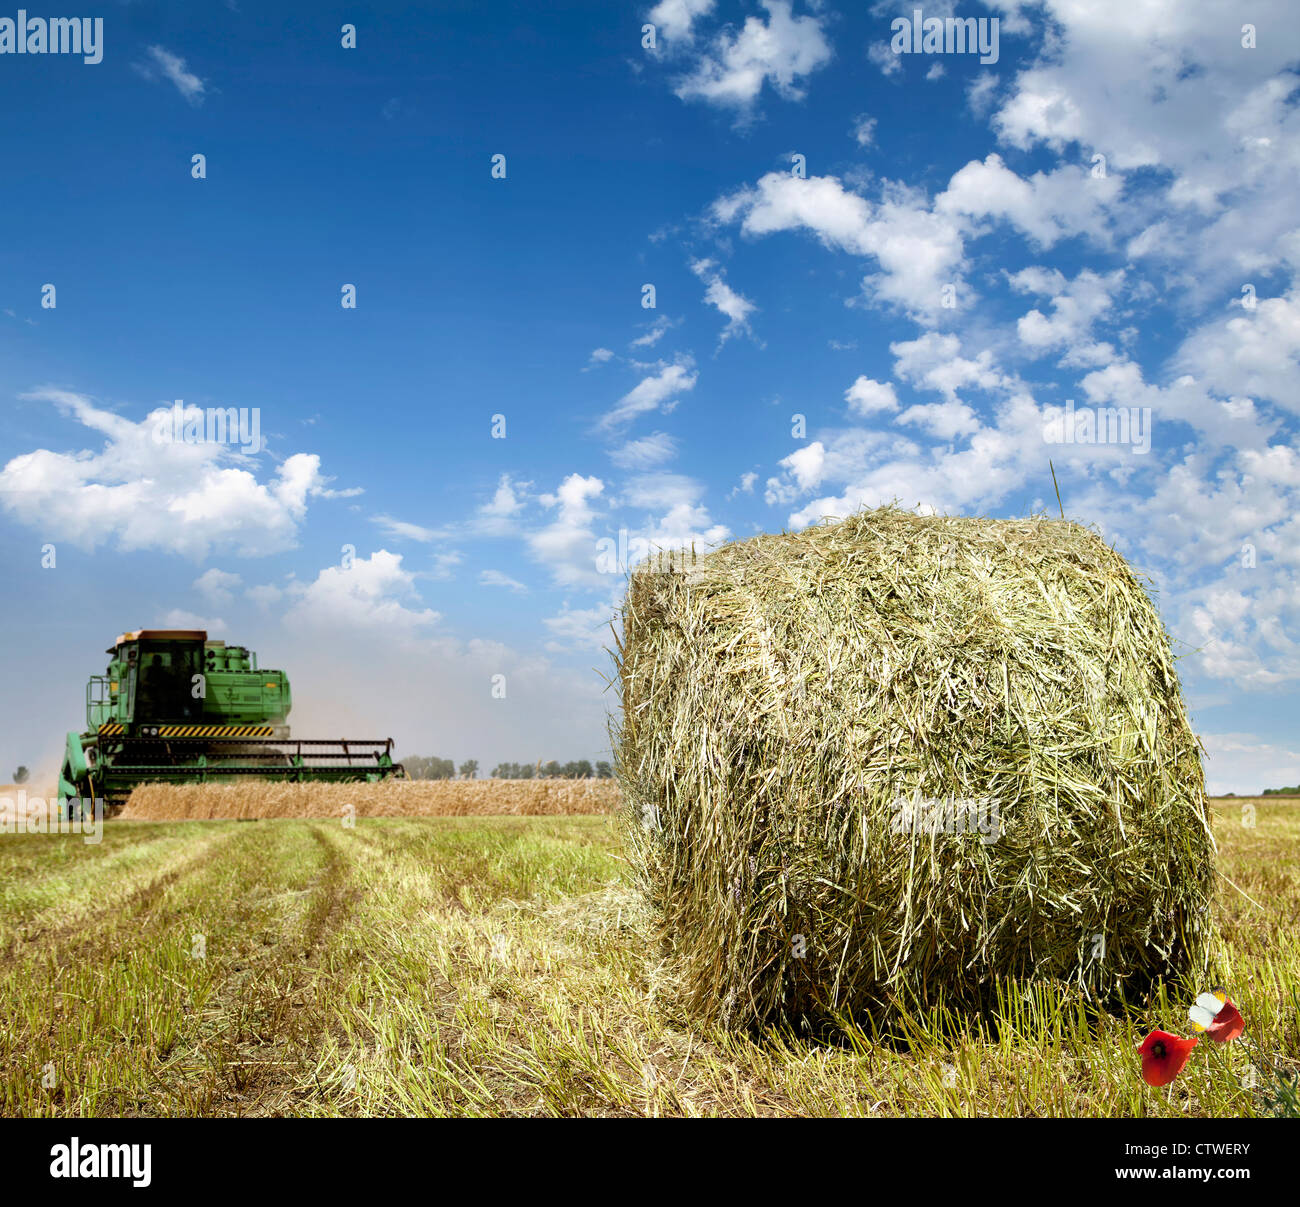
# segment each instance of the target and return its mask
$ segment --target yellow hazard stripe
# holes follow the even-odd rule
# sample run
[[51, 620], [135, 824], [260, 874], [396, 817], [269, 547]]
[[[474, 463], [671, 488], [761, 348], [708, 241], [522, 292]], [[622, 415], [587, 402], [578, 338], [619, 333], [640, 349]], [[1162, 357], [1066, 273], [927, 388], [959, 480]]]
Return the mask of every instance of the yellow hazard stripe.
[[105, 735], [112, 736], [123, 732], [123, 725], [113, 722], [104, 722], [99, 728], [99, 733]]

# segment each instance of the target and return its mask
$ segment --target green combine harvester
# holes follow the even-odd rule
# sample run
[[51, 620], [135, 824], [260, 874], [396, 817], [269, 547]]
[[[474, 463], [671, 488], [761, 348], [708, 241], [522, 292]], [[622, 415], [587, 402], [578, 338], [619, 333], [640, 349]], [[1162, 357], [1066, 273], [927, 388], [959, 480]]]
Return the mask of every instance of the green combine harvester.
[[58, 793], [64, 815], [112, 816], [123, 806], [136, 784], [148, 783], [237, 782], [239, 777], [298, 782], [371, 782], [404, 775], [403, 767], [392, 760], [392, 740], [292, 739], [286, 720], [291, 707], [290, 683], [282, 670], [259, 670], [255, 652], [208, 638], [204, 630], [142, 630], [123, 634], [107, 652], [112, 658], [104, 675], [91, 677], [86, 688], [86, 733], [68, 733]]

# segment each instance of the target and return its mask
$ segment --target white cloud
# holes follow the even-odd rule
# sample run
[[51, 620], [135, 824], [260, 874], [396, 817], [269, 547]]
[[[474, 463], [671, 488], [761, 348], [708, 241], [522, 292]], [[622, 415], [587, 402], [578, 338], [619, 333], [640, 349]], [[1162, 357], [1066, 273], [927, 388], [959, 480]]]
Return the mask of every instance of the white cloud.
[[645, 333], [631, 341], [630, 347], [652, 347], [657, 344], [664, 334], [674, 326], [674, 322], [665, 316], [661, 316], [651, 323]]
[[752, 495], [758, 476], [757, 472], [750, 471], [742, 474], [736, 486], [726, 496], [729, 501], [741, 494]]
[[698, 503], [678, 502], [657, 518], [643, 534], [653, 548], [665, 550], [695, 548], [698, 553], [719, 545], [731, 536], [730, 528], [712, 521], [707, 508]]
[[393, 539], [403, 539], [426, 543], [435, 540], [438, 535], [437, 531], [383, 514], [372, 517], [372, 522], [381, 528], [387, 536]]
[[626, 506], [648, 510], [669, 508], [684, 503], [693, 503], [702, 496], [704, 488], [698, 481], [684, 475], [661, 472], [643, 474], [630, 478], [619, 501]]
[[1009, 383], [997, 367], [992, 351], [986, 348], [980, 351], [973, 360], [960, 355], [961, 340], [956, 336], [929, 332], [915, 340], [892, 343], [889, 350], [896, 356], [895, 373], [899, 378], [920, 388], [938, 391], [949, 401], [958, 401], [957, 391], [971, 386], [985, 392]]
[[215, 567], [206, 571], [193, 582], [192, 586], [208, 603], [215, 607], [227, 607], [233, 600], [233, 593], [243, 583], [239, 574], [223, 571]]
[[868, 47], [867, 58], [887, 77], [898, 74], [902, 69], [901, 56], [894, 54], [887, 42], [874, 42]]
[[660, 409], [671, 409], [679, 395], [693, 388], [697, 380], [690, 358], [683, 358], [672, 364], [661, 366], [658, 372], [647, 376], [622, 398], [601, 420], [598, 426], [606, 430], [617, 428], [643, 413]]
[[155, 627], [167, 629], [205, 630], [211, 639], [219, 639], [219, 635], [225, 633], [228, 627], [225, 619], [206, 617], [183, 609], [171, 609], [164, 614]]
[[851, 413], [862, 416], [867, 416], [882, 412], [893, 412], [898, 410], [899, 403], [892, 383], [882, 382], [860, 375], [845, 392], [845, 398]]
[[1204, 297], [1282, 262], [1281, 239], [1295, 227], [1294, 180], [1300, 165], [1300, 114], [1290, 99], [1294, 89], [1293, 65], [1300, 54], [1300, 35], [1289, 0], [1259, 0], [1245, 16], [1260, 32], [1255, 48], [1242, 49], [1239, 21], [1225, 27], [1222, 5], [1213, 0], [1129, 4], [1119, 0], [1085, 4], [1074, 0], [1044, 0], [1041, 15], [1016, 0], [996, 0], [997, 8], [1046, 20], [1051, 31], [1039, 60], [1017, 74], [993, 121], [1002, 140], [1016, 148], [1075, 155], [1091, 165], [1093, 153], [1105, 155], [1107, 175], [1149, 169], [1154, 183], [1145, 193], [1126, 199], [1128, 221], [1149, 231], [1156, 218], [1167, 223], [1158, 245], [1183, 285]]
[[1087, 269], [1081, 270], [1072, 281], [1067, 283], [1059, 272], [1050, 273], [1040, 268], [1029, 268], [1009, 277], [1012, 287], [1022, 291], [1050, 295], [1052, 312], [1049, 316], [1036, 307], [1018, 319], [1017, 330], [1021, 344], [1032, 354], [1039, 355], [1064, 349], [1066, 365], [1095, 366], [1114, 361], [1118, 356], [1111, 344], [1092, 341], [1091, 336], [1094, 325], [1112, 309], [1115, 294], [1121, 285], [1125, 275], [1122, 269], [1103, 275]]
[[600, 479], [573, 473], [565, 478], [555, 493], [540, 496], [541, 505], [557, 513], [551, 523], [527, 537], [530, 551], [535, 560], [547, 567], [554, 581], [561, 585], [603, 586], [607, 582], [598, 572], [596, 564], [598, 538], [594, 528], [595, 513], [591, 502], [604, 492], [604, 484]]
[[642, 538], [651, 550], [688, 548], [693, 545], [699, 550], [718, 544], [730, 535], [729, 528], [713, 522], [706, 507], [701, 502], [706, 489], [702, 483], [685, 475], [660, 472], [637, 475], [628, 481], [618, 502], [619, 506], [651, 514], [632, 527], [635, 536]]
[[474, 532], [484, 535], [509, 535], [518, 531], [520, 513], [524, 510], [527, 493], [532, 484], [515, 482], [510, 474], [501, 474], [492, 499], [481, 505], [471, 526]]
[[479, 580], [481, 585], [504, 588], [519, 594], [525, 594], [529, 591], [526, 585], [500, 571], [493, 569], [486, 569], [481, 572]]
[[699, 19], [709, 15], [715, 7], [715, 0], [661, 0], [649, 12], [648, 21], [656, 26], [658, 32], [673, 48], [682, 43], [688, 44], [694, 41], [694, 26]]
[[334, 565], [323, 568], [311, 584], [292, 583], [288, 592], [293, 601], [287, 617], [291, 624], [319, 630], [350, 631], [360, 628], [410, 635], [425, 630], [440, 619], [439, 614], [431, 609], [420, 607], [413, 574], [402, 567], [402, 556], [379, 549], [368, 558], [354, 558], [348, 566]]
[[802, 80], [831, 60], [831, 51], [817, 16], [793, 16], [789, 0], [760, 0], [761, 7], [768, 13], [768, 21], [750, 15], [738, 33], [724, 31], [718, 35], [709, 51], [701, 56], [694, 70], [676, 85], [676, 94], [684, 100], [699, 100], [745, 113], [753, 107], [765, 84], [770, 84], [783, 99], [803, 99]]
[[706, 284], [705, 300], [729, 320], [720, 338], [720, 344], [737, 334], [743, 333], [752, 336], [748, 318], [758, 307], [731, 288], [726, 282], [714, 261], [707, 259], [700, 259], [690, 263], [691, 271]]
[[139, 424], [95, 406], [89, 397], [49, 388], [22, 395], [25, 399], [49, 401], [87, 430], [103, 437], [102, 451], [57, 452], [41, 449], [12, 458], [0, 472], [0, 508], [52, 541], [64, 540], [86, 550], [114, 541], [120, 550], [159, 550], [201, 559], [216, 548], [254, 557], [294, 548], [309, 499], [325, 491], [318, 455], [299, 453], [286, 458], [268, 480], [262, 483], [246, 465], [252, 460], [231, 451], [232, 446], [210, 442], [189, 444], [156, 438], [171, 417], [171, 406], [159, 407]]
[[678, 440], [660, 431], [647, 436], [629, 441], [619, 447], [609, 451], [608, 455], [614, 463], [622, 468], [639, 470], [652, 468], [674, 458], [678, 451]]
[[434, 568], [428, 576], [436, 580], [446, 580], [454, 577], [455, 568], [463, 563], [464, 559], [463, 554], [457, 550], [447, 550], [434, 555]]
[[1205, 733], [1200, 735], [1208, 755], [1205, 765], [1207, 789], [1211, 794], [1235, 793], [1239, 795], [1260, 794], [1265, 789], [1300, 784], [1300, 752], [1289, 747], [1263, 741], [1252, 733], [1224, 733]]
[[245, 593], [246, 597], [260, 608], [268, 608], [273, 604], [280, 602], [285, 593], [280, 587], [270, 584], [250, 586]]
[[1258, 299], [1255, 308], [1226, 319], [1212, 321], [1189, 334], [1175, 358], [1176, 365], [1195, 373], [1209, 388], [1221, 393], [1259, 396], [1300, 415], [1300, 392], [1295, 388], [1300, 377], [1300, 291], [1294, 289], [1284, 296]]
[[711, 212], [718, 222], [729, 223], [739, 220], [742, 233], [753, 237], [803, 229], [812, 233], [828, 248], [875, 259], [882, 271], [862, 281], [869, 297], [922, 317], [939, 313], [942, 307], [944, 286], [963, 284], [963, 245], [958, 216], [932, 211], [920, 196], [896, 185], [886, 186], [881, 203], [874, 205], [832, 176], [799, 178], [784, 172], [771, 172], [761, 178], [753, 188], [744, 188], [715, 202]]
[[821, 482], [825, 465], [825, 446], [819, 441], [814, 441], [803, 447], [781, 460], [780, 465], [789, 470], [799, 490], [805, 492], [815, 489]]
[[953, 175], [946, 190], [935, 199], [935, 211], [974, 219], [1006, 219], [1041, 246], [1049, 248], [1065, 236], [1085, 233], [1100, 243], [1109, 242], [1104, 211], [1117, 198], [1122, 181], [1113, 175], [1095, 179], [1081, 166], [1066, 164], [1049, 173], [1037, 172], [1025, 179], [1006, 167], [998, 154], [989, 154], [983, 162], [971, 161]]
[[898, 422], [916, 424], [940, 440], [950, 441], [960, 436], [968, 436], [978, 431], [981, 425], [970, 407], [957, 399], [941, 403], [912, 405], [898, 416]]
[[864, 114], [854, 119], [851, 133], [859, 147], [865, 148], [870, 146], [874, 141], [877, 119]]
[[150, 80], [164, 78], [172, 83], [186, 100], [194, 105], [200, 104], [206, 93], [206, 83], [187, 68], [185, 59], [159, 45], [152, 45], [147, 48], [147, 62], [133, 64], [138, 73]]
[[576, 649], [583, 650], [600, 650], [614, 645], [614, 636], [610, 626], [616, 611], [615, 604], [600, 604], [585, 609], [571, 608], [566, 601], [558, 615], [544, 619], [544, 623], [554, 638], [546, 645], [547, 651], [554, 652]]

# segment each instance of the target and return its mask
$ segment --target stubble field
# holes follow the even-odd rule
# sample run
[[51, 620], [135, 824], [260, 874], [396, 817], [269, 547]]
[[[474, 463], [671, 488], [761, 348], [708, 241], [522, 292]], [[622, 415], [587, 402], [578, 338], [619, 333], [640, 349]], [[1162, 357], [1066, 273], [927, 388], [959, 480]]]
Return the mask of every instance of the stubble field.
[[[656, 1001], [646, 923], [630, 890], [614, 817], [528, 816], [303, 818], [258, 821], [112, 821], [98, 846], [71, 835], [0, 837], [0, 1111], [3, 1115], [1243, 1115], [1273, 1113], [1277, 1086], [1251, 1073], [1245, 1047], [1204, 1044], [1175, 1085], [1157, 1092], [1142, 1085], [1133, 1048], [1152, 1025], [1186, 1033], [1187, 988], [1127, 1018], [1096, 1013], [1068, 991], [1007, 987], [998, 1017], [975, 1022], [904, 1016], [885, 1036], [851, 1024], [830, 1044], [777, 1033], [746, 1037], [701, 1030], [667, 1016]], [[1248, 1038], [1281, 1076], [1300, 1069], [1300, 811], [1295, 803], [1218, 800], [1220, 974], [1248, 1021]]]

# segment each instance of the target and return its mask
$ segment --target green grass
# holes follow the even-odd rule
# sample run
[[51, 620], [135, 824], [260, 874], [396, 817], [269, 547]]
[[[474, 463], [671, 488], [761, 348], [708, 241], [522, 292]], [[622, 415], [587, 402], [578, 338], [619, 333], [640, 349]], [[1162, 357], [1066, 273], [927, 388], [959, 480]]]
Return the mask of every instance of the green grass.
[[[600, 817], [500, 818], [361, 820], [352, 829], [331, 821], [110, 823], [98, 848], [71, 836], [0, 838], [0, 1115], [828, 1115], [1041, 1115], [1184, 1116], [1269, 1114], [1282, 1091], [1269, 1070], [1252, 1085], [1245, 1047], [1203, 1044], [1172, 1088], [1153, 1092], [1140, 1081], [1134, 1047], [1152, 1025], [1187, 1033], [1188, 986], [1126, 1016], [1099, 1015], [1078, 997], [1054, 987], [1006, 988], [994, 1018], [902, 1017], [885, 1036], [847, 1025], [833, 1043], [815, 1043], [787, 1034], [744, 1036], [699, 1029], [665, 1015], [655, 1000], [642, 914], [630, 892], [613, 821]], [[1222, 872], [1217, 915], [1219, 976], [1242, 1010], [1262, 1062], [1284, 1076], [1300, 1067], [1300, 806], [1257, 804], [1257, 825], [1245, 826], [1240, 802], [1217, 802]]]

